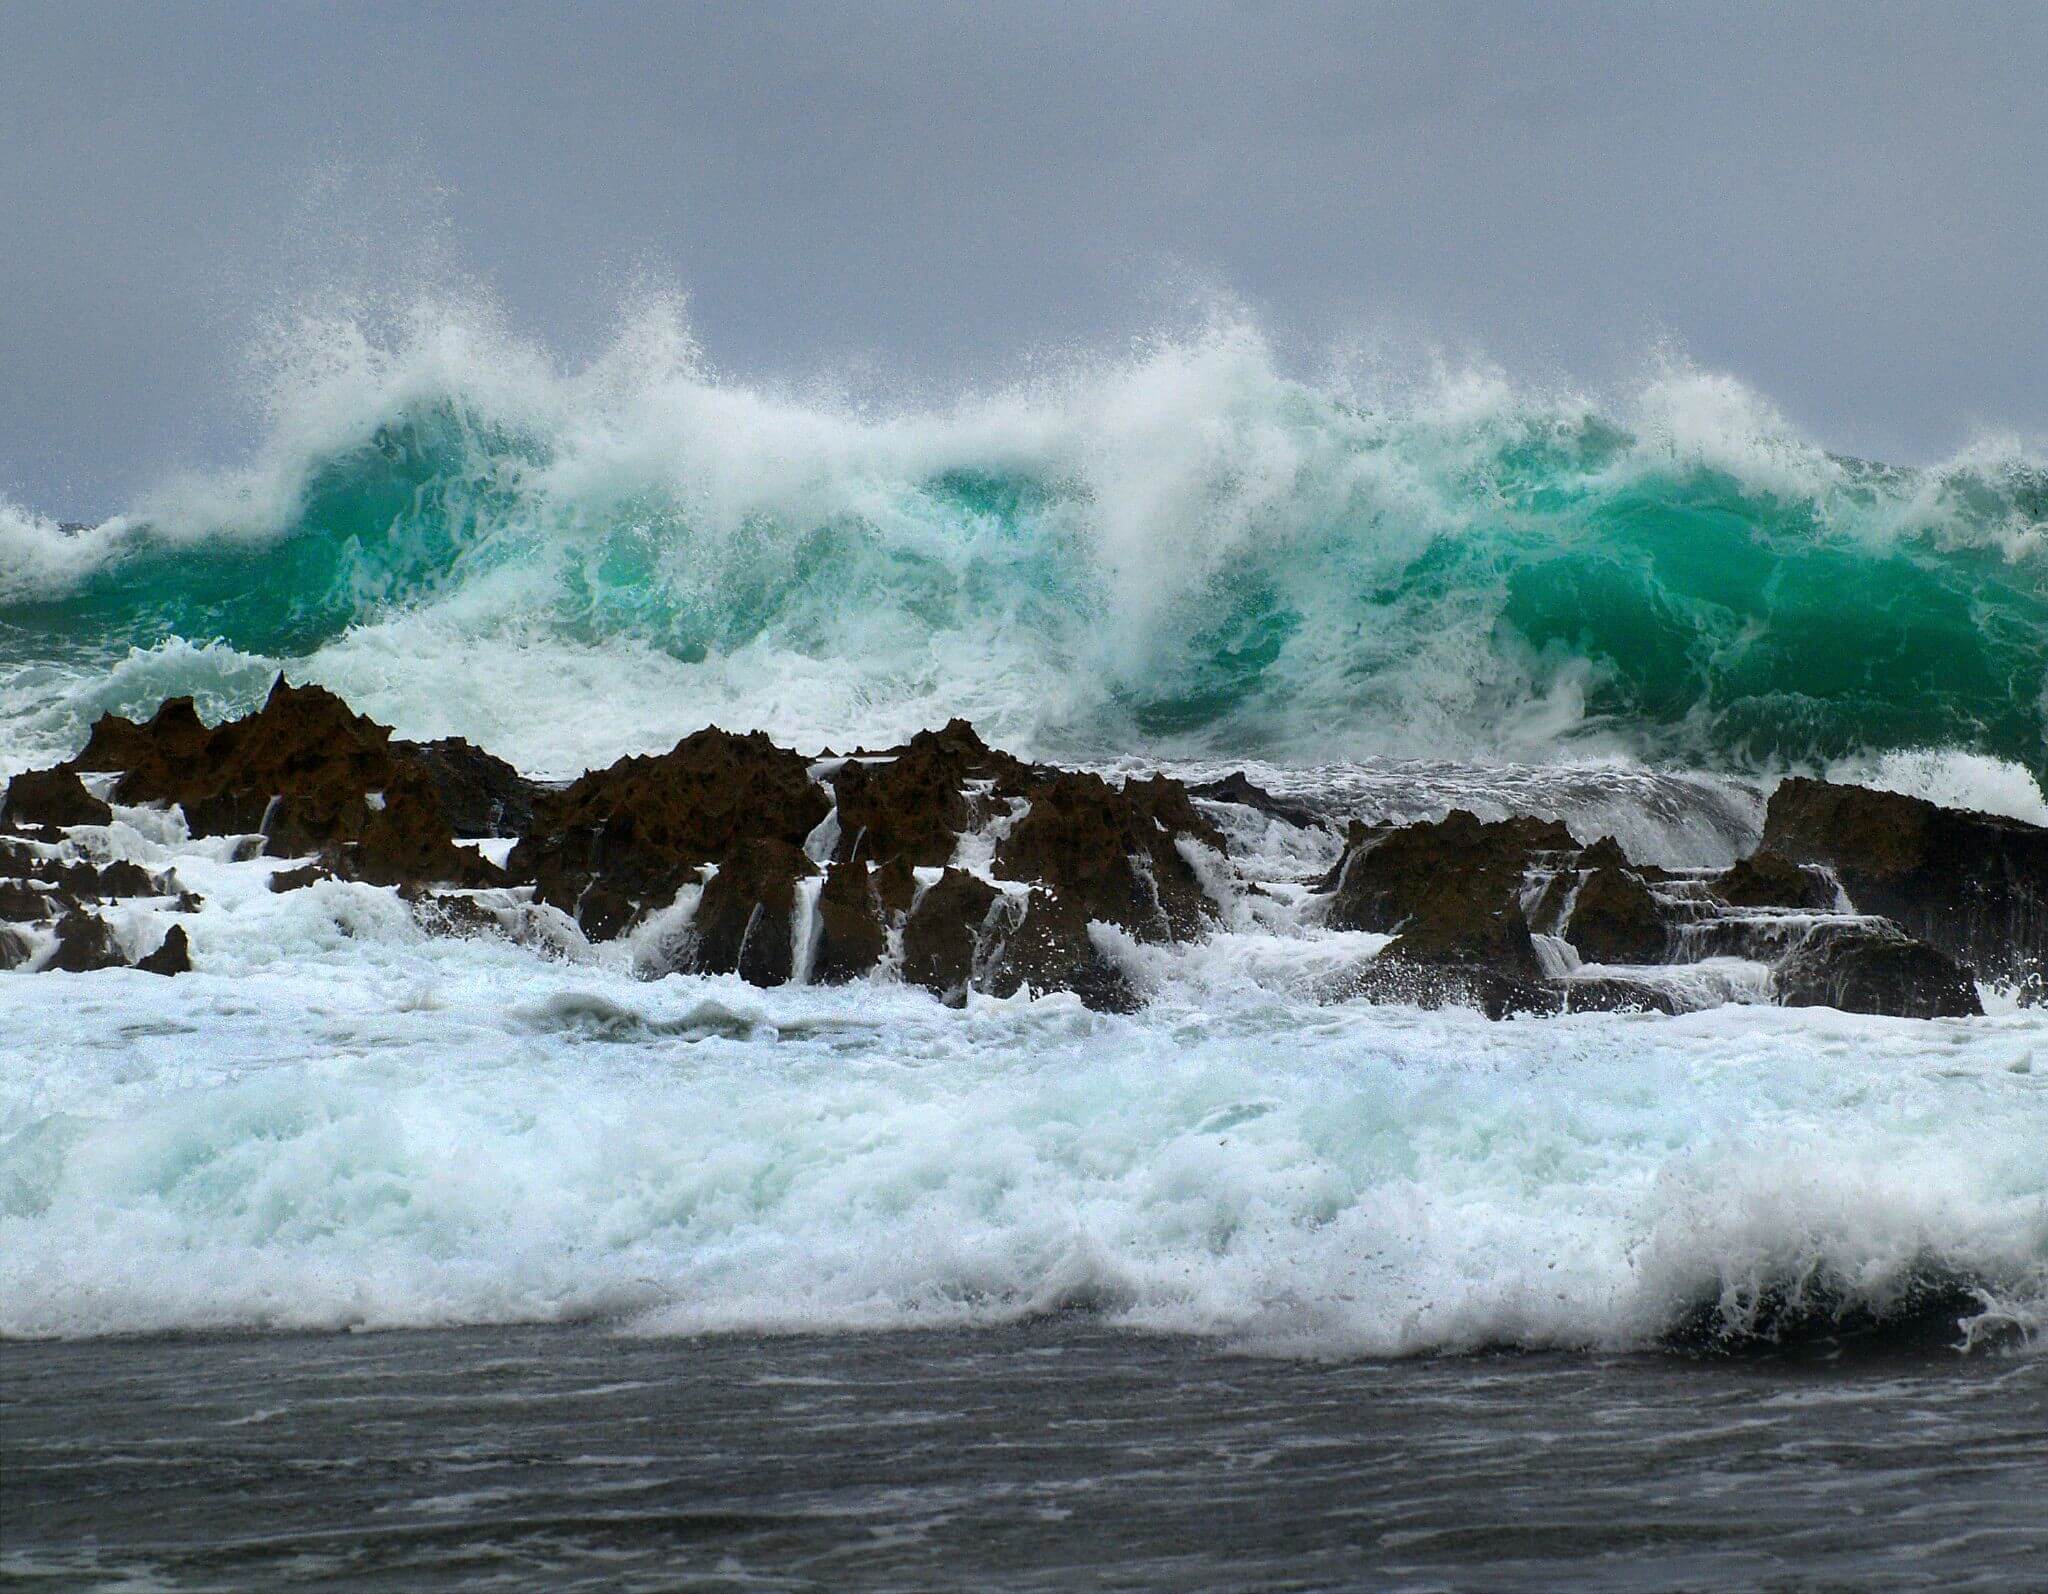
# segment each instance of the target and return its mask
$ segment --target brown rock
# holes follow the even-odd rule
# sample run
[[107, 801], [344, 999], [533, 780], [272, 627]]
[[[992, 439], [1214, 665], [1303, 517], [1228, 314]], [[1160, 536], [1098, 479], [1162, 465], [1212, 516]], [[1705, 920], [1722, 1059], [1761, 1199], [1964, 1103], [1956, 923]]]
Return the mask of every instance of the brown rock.
[[1657, 901], [1640, 874], [1631, 869], [1613, 838], [1604, 838], [1582, 854], [1578, 863], [1585, 872], [1572, 902], [1565, 934], [1581, 957], [1595, 963], [1643, 964], [1661, 961], [1667, 954], [1670, 937]]
[[432, 786], [438, 807], [457, 838], [471, 839], [520, 835], [531, 827], [534, 801], [543, 788], [521, 775], [513, 766], [459, 737], [422, 743], [393, 741], [393, 752], [414, 762]]
[[1442, 820], [1381, 831], [1355, 827], [1343, 857], [1322, 886], [1333, 896], [1328, 922], [1335, 928], [1396, 934], [1399, 939], [1388, 951], [1407, 964], [1482, 965], [1517, 981], [1535, 982], [1542, 976], [1519, 897], [1524, 878], [1538, 854], [1576, 848], [1568, 831], [1556, 822], [1522, 818], [1489, 823], [1464, 810], [1453, 810]]
[[1878, 914], [1993, 980], [2038, 980], [2048, 961], [2048, 829], [2001, 816], [1943, 808], [1920, 798], [1796, 777], [1783, 782], [1769, 799], [1763, 844], [1794, 862], [1829, 864], [1858, 911]]
[[904, 979], [931, 991], [950, 1005], [963, 1005], [975, 978], [982, 946], [995, 930], [1005, 902], [1000, 893], [980, 878], [950, 867], [918, 897], [904, 929]]
[[836, 863], [828, 871], [817, 902], [818, 928], [811, 972], [813, 982], [825, 985], [842, 984], [873, 972], [887, 953], [887, 935], [880, 891], [871, 876], [876, 874], [865, 861]]
[[268, 888], [271, 892], [280, 894], [308, 887], [320, 882], [336, 878], [333, 872], [318, 864], [308, 864], [296, 868], [275, 872], [269, 877]]
[[950, 861], [960, 834], [986, 818], [966, 792], [970, 782], [989, 782], [1000, 793], [1015, 795], [1032, 784], [1039, 774], [1007, 754], [989, 750], [966, 720], [955, 719], [941, 730], [919, 732], [905, 746], [885, 756], [854, 755], [832, 778], [839, 814], [840, 832], [836, 856], [842, 860], [899, 861], [914, 866], [941, 867]]
[[1004, 878], [1033, 881], [1049, 886], [1089, 919], [1114, 923], [1142, 941], [1180, 941], [1198, 935], [1217, 910], [1176, 843], [1183, 837], [1222, 851], [1222, 834], [1195, 810], [1182, 783], [1162, 777], [1127, 781], [1120, 789], [1091, 773], [1058, 772], [1032, 788], [1029, 810], [995, 848], [995, 872]]
[[49, 916], [50, 900], [44, 892], [20, 880], [0, 880], [0, 920], [19, 922], [39, 920]]
[[56, 926], [57, 949], [45, 966], [47, 971], [86, 972], [113, 967], [126, 967], [127, 961], [109, 926], [100, 917], [74, 908], [60, 916]]
[[613, 938], [652, 910], [667, 906], [683, 886], [697, 880], [700, 864], [723, 860], [744, 840], [775, 840], [798, 849], [831, 809], [828, 799], [809, 777], [806, 759], [777, 747], [759, 732], [736, 736], [713, 727], [686, 737], [665, 755], [627, 758], [536, 799], [533, 829], [514, 851], [508, 866], [512, 877], [535, 882], [539, 898], [567, 911], [595, 939]]
[[1777, 966], [1772, 980], [1778, 1002], [1787, 1007], [1827, 1006], [1858, 1013], [1923, 1018], [1980, 1016], [1983, 1012], [1970, 971], [1938, 949], [1915, 940], [1884, 921], [1859, 920], [1817, 924]]
[[134, 966], [141, 971], [168, 976], [173, 976], [191, 971], [189, 944], [185, 928], [174, 924], [156, 950], [137, 961]]
[[1142, 1002], [1124, 972], [1098, 949], [1088, 932], [1088, 917], [1070, 900], [1042, 888], [1030, 890], [1021, 923], [1007, 929], [988, 961], [982, 987], [1001, 998], [1027, 988], [1034, 994], [1071, 990], [1090, 1010], [1132, 1013]]
[[280, 677], [259, 712], [209, 730], [199, 719], [190, 699], [170, 699], [145, 726], [107, 715], [96, 724], [86, 747], [66, 768], [122, 771], [114, 792], [119, 801], [176, 803], [196, 835], [261, 833], [272, 856], [318, 853], [337, 872], [378, 883], [485, 885], [497, 882], [499, 873], [471, 849], [458, 847], [429, 767], [403, 743], [393, 745], [389, 729], [356, 714], [335, 695], [319, 687], [293, 688]]
[[110, 806], [91, 794], [74, 771], [61, 769], [25, 772], [14, 777], [7, 787], [4, 806], [0, 808], [0, 817], [12, 824], [65, 826], [109, 824], [113, 818]]
[[680, 971], [707, 974], [737, 973], [749, 983], [767, 988], [790, 980], [794, 966], [793, 923], [797, 880], [817, 874], [817, 868], [796, 845], [773, 838], [745, 840], [729, 850], [714, 876], [705, 885], [675, 967]]
[[1737, 862], [1710, 884], [1714, 893], [1731, 906], [1753, 908], [1770, 907], [1810, 911], [1828, 911], [1835, 906], [1836, 894], [1830, 882], [1817, 870], [1802, 866], [1775, 852], [1763, 850]]

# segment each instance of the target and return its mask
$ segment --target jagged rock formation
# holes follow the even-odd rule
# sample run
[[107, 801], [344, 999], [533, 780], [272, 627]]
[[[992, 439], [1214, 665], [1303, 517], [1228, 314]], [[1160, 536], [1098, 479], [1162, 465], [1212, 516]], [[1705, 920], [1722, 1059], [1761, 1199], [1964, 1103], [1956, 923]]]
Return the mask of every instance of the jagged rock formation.
[[1525, 880], [1539, 855], [1575, 849], [1570, 832], [1555, 822], [1521, 818], [1489, 823], [1464, 810], [1452, 810], [1444, 820], [1389, 829], [1354, 827], [1341, 860], [1322, 886], [1331, 896], [1328, 921], [1333, 928], [1384, 932], [1397, 937], [1381, 957], [1439, 968], [1479, 969], [1525, 983], [1541, 980], [1542, 974], [1522, 900]]
[[64, 770], [118, 772], [112, 795], [120, 804], [176, 803], [194, 835], [260, 834], [272, 856], [315, 854], [335, 873], [377, 884], [436, 883], [475, 886], [497, 883], [499, 873], [474, 850], [460, 847], [444, 787], [519, 779], [501, 762], [463, 744], [444, 743], [429, 757], [319, 687], [293, 688], [280, 677], [260, 712], [210, 729], [200, 720], [191, 698], [170, 699], [145, 725], [106, 715], [95, 725], [86, 746]]
[[1320, 884], [1332, 928], [1380, 931], [1396, 938], [1346, 984], [1345, 993], [1428, 1006], [1467, 1005], [1497, 1017], [1570, 1011], [1675, 1011], [1682, 992], [1665, 970], [1718, 957], [1770, 964], [1769, 995], [1785, 1006], [1827, 1005], [1891, 1016], [1954, 1017], [1981, 1011], [1969, 969], [1884, 918], [1835, 912], [1836, 888], [1826, 873], [1765, 850], [1718, 874], [1686, 874], [1634, 865], [1611, 837], [1581, 848], [1561, 825], [1526, 819], [1486, 822], [1457, 809], [1442, 820], [1394, 828], [1354, 827], [1339, 863]]
[[774, 745], [763, 733], [731, 734], [712, 726], [685, 738], [665, 755], [627, 757], [604, 769], [587, 773], [562, 791], [542, 794], [534, 803], [531, 827], [507, 859], [511, 878], [534, 885], [539, 899], [567, 912], [594, 940], [611, 939], [672, 902], [684, 887], [699, 882], [704, 864], [719, 862], [744, 842], [773, 840], [797, 850], [831, 811], [831, 802], [810, 776], [806, 759]]
[[[661, 755], [629, 757], [550, 790], [462, 740], [407, 743], [324, 690], [277, 683], [257, 713], [209, 728], [188, 699], [171, 699], [146, 723], [104, 716], [75, 760], [13, 778], [0, 805], [0, 968], [189, 970], [194, 950], [182, 923], [152, 937], [142, 926], [198, 908], [176, 878], [123, 859], [116, 807], [175, 803], [195, 836], [247, 837], [240, 847], [296, 862], [269, 875], [279, 893], [333, 881], [396, 887], [432, 934], [501, 936], [558, 956], [627, 935], [643, 972], [735, 975], [757, 985], [899, 977], [956, 1004], [975, 994], [1068, 991], [1103, 1011], [1135, 1008], [1151, 950], [1209, 937], [1236, 893], [1275, 913], [1276, 894], [1243, 876], [1213, 815], [1225, 804], [1307, 832], [1331, 828], [1311, 806], [1275, 797], [1237, 774], [1192, 790], [1164, 775], [1123, 780], [1029, 763], [989, 747], [961, 720], [892, 748], [811, 760], [758, 734], [703, 729]], [[1980, 1011], [1969, 960], [2009, 978], [2034, 978], [2048, 932], [2048, 830], [1857, 788], [1788, 780], [1771, 801], [1763, 849], [1723, 871], [1661, 869], [1633, 862], [1611, 836], [1585, 844], [1553, 819], [1483, 820], [1463, 809], [1426, 823], [1350, 827], [1310, 920], [1391, 938], [1324, 983], [1329, 997], [1473, 1007], [1496, 1017], [1584, 1012], [1670, 1013], [1729, 996], [1901, 1016], [1959, 1017]], [[467, 842], [496, 837], [511, 844], [503, 870]]]

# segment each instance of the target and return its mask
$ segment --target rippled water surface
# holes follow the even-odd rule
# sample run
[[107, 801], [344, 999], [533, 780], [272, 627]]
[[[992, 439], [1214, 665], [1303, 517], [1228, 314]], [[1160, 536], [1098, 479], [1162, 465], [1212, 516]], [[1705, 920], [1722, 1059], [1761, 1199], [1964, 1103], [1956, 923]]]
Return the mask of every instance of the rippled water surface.
[[2048, 1578], [2042, 1459], [2048, 1452], [2048, 1367], [2035, 1357], [1742, 1362], [1534, 1355], [1323, 1363], [1237, 1357], [1198, 1341], [1123, 1333], [1066, 1315], [1007, 1329], [839, 1336], [644, 1338], [592, 1326], [0, 1346], [0, 1519], [7, 1523], [0, 1575], [31, 1587], [1005, 1588], [1922, 1589], [2040, 1587]]

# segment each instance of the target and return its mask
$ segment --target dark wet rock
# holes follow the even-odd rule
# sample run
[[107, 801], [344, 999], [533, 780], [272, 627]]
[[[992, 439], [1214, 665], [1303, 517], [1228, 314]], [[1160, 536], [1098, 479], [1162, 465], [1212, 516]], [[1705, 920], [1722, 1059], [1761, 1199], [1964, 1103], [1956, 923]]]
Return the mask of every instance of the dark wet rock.
[[543, 793], [535, 802], [533, 828], [512, 853], [507, 869], [513, 878], [534, 882], [540, 899], [564, 910], [595, 940], [616, 936], [649, 912], [669, 905], [683, 886], [697, 881], [701, 864], [722, 861], [743, 841], [773, 840], [798, 849], [831, 809], [800, 755], [777, 747], [762, 733], [732, 734], [712, 727], [685, 738], [665, 755], [630, 757], [584, 776], [562, 791]]
[[1009, 901], [996, 921], [1000, 938], [988, 958], [978, 984], [994, 996], [1007, 997], [1025, 989], [1035, 995], [1058, 991], [1073, 992], [1091, 1010], [1124, 1013], [1136, 1011], [1142, 1002], [1124, 971], [1100, 950], [1089, 933], [1087, 916], [1070, 900], [1042, 888], [1032, 888], [1021, 905], [1021, 922], [1014, 919], [1020, 905]]
[[13, 837], [0, 836], [0, 879], [19, 879], [41, 878], [37, 871], [45, 858], [42, 851]]
[[797, 847], [780, 839], [745, 840], [732, 849], [704, 887], [675, 966], [679, 971], [706, 974], [738, 974], [749, 983], [767, 988], [790, 980], [794, 967], [793, 921], [797, 880], [815, 875], [818, 867]]
[[0, 880], [0, 921], [23, 922], [40, 920], [50, 916], [50, 898], [45, 892], [22, 880]]
[[1775, 969], [1773, 979], [1777, 1002], [1787, 1007], [1828, 1006], [1849, 1012], [1916, 1018], [1980, 1016], [1983, 1011], [1969, 970], [1935, 947], [1913, 939], [1887, 922], [1872, 920], [1843, 920], [1816, 924]]
[[1802, 866], [1776, 852], [1763, 850], [1741, 860], [1712, 881], [1710, 888], [1723, 902], [1736, 907], [1826, 911], [1835, 907], [1836, 891], [1824, 874], [1816, 868]]
[[917, 898], [920, 888], [916, 873], [909, 865], [899, 860], [873, 868], [870, 874], [870, 882], [889, 922], [895, 924], [907, 917]]
[[35, 946], [29, 937], [15, 928], [0, 926], [0, 971], [17, 969], [28, 963], [35, 953]]
[[973, 982], [982, 948], [996, 927], [1005, 904], [1001, 893], [980, 878], [951, 867], [919, 895], [904, 928], [904, 979], [910, 983], [922, 986], [952, 1005], [962, 1005]]
[[1562, 1010], [1564, 998], [1556, 986], [1535, 978], [1525, 978], [1479, 964], [1420, 961], [1399, 955], [1398, 942], [1345, 977], [1328, 995], [1336, 999], [1355, 998], [1377, 1003], [1410, 1005], [1432, 1010], [1450, 1007], [1473, 1008], [1493, 1020], [1554, 1014]]
[[286, 893], [337, 878], [332, 871], [318, 864], [307, 864], [295, 868], [274, 872], [268, 880], [268, 889], [274, 893]]
[[1858, 910], [1894, 920], [1910, 935], [1973, 965], [1989, 980], [2038, 980], [2048, 956], [2048, 829], [2005, 817], [1941, 807], [1916, 797], [1796, 777], [1783, 782], [1769, 799], [1763, 845], [1794, 861], [1829, 865]]
[[[831, 778], [838, 805], [839, 834], [835, 856], [841, 860], [898, 861], [912, 866], [941, 867], [951, 861], [960, 833], [986, 820], [989, 803], [1027, 790], [1038, 773], [1007, 754], [989, 749], [967, 721], [955, 719], [941, 730], [920, 732], [901, 748], [884, 755], [854, 755]], [[974, 786], [989, 788], [978, 801]]]
[[1177, 844], [1184, 839], [1221, 851], [1224, 844], [1220, 832], [1194, 808], [1182, 783], [1166, 778], [1132, 779], [1119, 788], [1092, 773], [1058, 772], [1032, 788], [1028, 811], [995, 847], [995, 873], [1006, 879], [1037, 882], [1052, 888], [1089, 919], [1116, 924], [1141, 941], [1182, 941], [1198, 935], [1218, 911]]
[[1246, 807], [1273, 819], [1302, 828], [1311, 828], [1328, 824], [1327, 818], [1305, 804], [1277, 796], [1254, 783], [1240, 770], [1217, 780], [1187, 787], [1189, 796], [1198, 799]]
[[99, 917], [79, 909], [73, 909], [61, 915], [56, 924], [56, 950], [45, 966], [48, 971], [85, 972], [114, 967], [125, 967], [128, 961], [110, 927]]
[[864, 861], [838, 863], [829, 868], [817, 902], [818, 921], [811, 973], [813, 982], [825, 985], [841, 984], [871, 973], [887, 954], [888, 938], [876, 870]]
[[1640, 874], [1628, 865], [1617, 844], [1608, 837], [1580, 855], [1580, 868], [1586, 870], [1571, 901], [1564, 933], [1582, 959], [1597, 963], [1641, 964], [1659, 962], [1666, 956], [1670, 937], [1659, 902]]
[[97, 722], [86, 747], [66, 768], [119, 771], [114, 797], [125, 803], [176, 803], [196, 835], [261, 834], [273, 856], [316, 854], [337, 872], [379, 884], [495, 884], [499, 873], [473, 849], [458, 847], [433, 777], [408, 743], [393, 744], [389, 729], [356, 714], [334, 694], [317, 687], [293, 688], [280, 677], [258, 713], [208, 729], [189, 699], [171, 699], [143, 726], [109, 715]]
[[111, 807], [91, 794], [77, 774], [66, 768], [19, 773], [8, 784], [0, 816], [11, 824], [60, 826], [103, 825], [112, 822]]
[[66, 767], [76, 771], [123, 772], [114, 789], [117, 799], [130, 803], [179, 801], [173, 793], [191, 790], [199, 768], [208, 758], [214, 733], [199, 717], [192, 697], [168, 698], [149, 721], [141, 724], [108, 713], [93, 725], [86, 747]]
[[1453, 810], [1443, 820], [1378, 831], [1355, 825], [1341, 861], [1321, 885], [1332, 897], [1328, 922], [1336, 929], [1374, 931], [1397, 935], [1398, 960], [1414, 965], [1482, 966], [1513, 982], [1537, 983], [1542, 975], [1520, 898], [1525, 877], [1539, 855], [1577, 849], [1567, 829], [1554, 821], [1520, 818], [1485, 823], [1466, 810]]
[[421, 743], [394, 741], [394, 752], [415, 762], [433, 788], [440, 811], [457, 838], [471, 839], [520, 835], [532, 826], [534, 801], [544, 788], [522, 776], [513, 766], [459, 737]]
[[188, 937], [183, 926], [173, 925], [156, 950], [137, 961], [134, 966], [143, 972], [171, 976], [190, 972], [192, 968]]
[[103, 900], [158, 896], [174, 894], [159, 877], [153, 876], [141, 866], [131, 861], [119, 860], [100, 867], [90, 889], [92, 894]]
[[1676, 1014], [1682, 1008], [1670, 990], [1647, 981], [1607, 976], [1559, 980], [1556, 985], [1564, 1012], [1639, 1013]]

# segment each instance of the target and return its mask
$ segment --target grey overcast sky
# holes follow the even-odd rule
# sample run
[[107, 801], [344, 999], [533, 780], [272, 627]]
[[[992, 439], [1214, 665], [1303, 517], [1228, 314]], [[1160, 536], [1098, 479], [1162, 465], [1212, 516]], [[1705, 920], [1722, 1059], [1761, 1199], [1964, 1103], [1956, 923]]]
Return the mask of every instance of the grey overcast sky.
[[1907, 460], [1938, 456], [1980, 428], [2048, 429], [2048, 4], [1835, 5], [817, 4], [114, 4], [0, 2], [0, 492], [53, 514], [106, 512], [170, 467], [232, 460], [249, 447], [255, 418], [236, 369], [261, 311], [324, 281], [456, 270], [491, 286], [514, 325], [573, 361], [602, 340], [627, 279], [649, 271], [687, 290], [695, 332], [722, 371], [782, 378], [849, 365], [937, 385], [998, 378], [1038, 351], [1110, 343], [1144, 330], [1188, 283], [1233, 296], [1294, 350], [1385, 326], [1481, 350], [1511, 370], [1597, 381], [1661, 338], [1754, 384], [1828, 446]]

